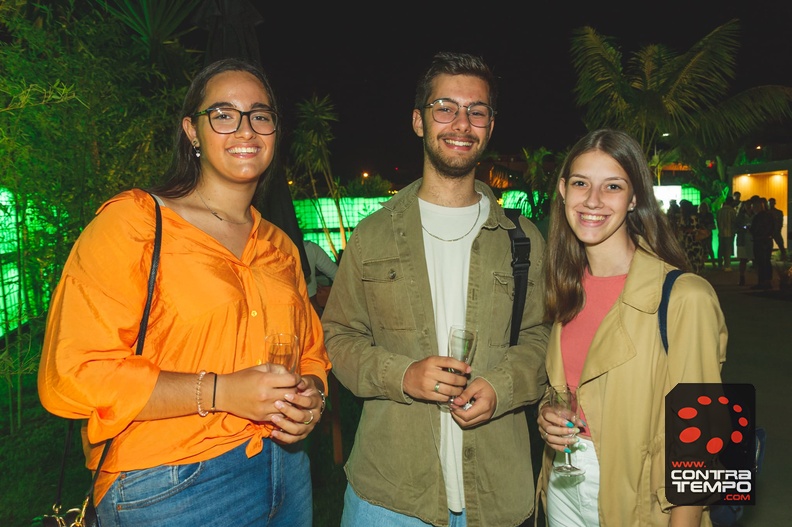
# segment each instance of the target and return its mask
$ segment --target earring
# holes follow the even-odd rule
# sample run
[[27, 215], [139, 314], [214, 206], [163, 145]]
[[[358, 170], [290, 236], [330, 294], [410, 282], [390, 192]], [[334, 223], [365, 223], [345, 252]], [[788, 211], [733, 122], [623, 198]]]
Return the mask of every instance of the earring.
[[199, 144], [197, 140], [192, 143], [192, 144], [196, 158], [200, 158], [201, 157], [201, 153]]
[[635, 208], [636, 207], [632, 206], [628, 209], [629, 212], [633, 212]]
[[565, 199], [562, 199], [562, 204], [566, 205], [565, 204]]

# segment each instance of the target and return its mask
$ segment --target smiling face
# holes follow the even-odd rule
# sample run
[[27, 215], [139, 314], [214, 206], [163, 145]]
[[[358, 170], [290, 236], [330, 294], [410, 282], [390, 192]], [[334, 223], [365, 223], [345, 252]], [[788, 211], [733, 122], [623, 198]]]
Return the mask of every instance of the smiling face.
[[[494, 126], [494, 121], [484, 128], [472, 126], [468, 118], [466, 108], [461, 107], [452, 122], [443, 124], [434, 121], [431, 108], [413, 109], [413, 128], [416, 134], [424, 139], [425, 162], [428, 168], [445, 177], [461, 178], [474, 173], [477, 164], [485, 150]], [[438, 99], [450, 99], [462, 106], [478, 103], [489, 104], [489, 91], [487, 83], [483, 79], [469, 75], [456, 75], [440, 74], [433, 81], [433, 89], [427, 104]]]
[[575, 235], [585, 246], [587, 250], [611, 249], [622, 250], [629, 242], [626, 220], [628, 214], [635, 206], [636, 201], [630, 179], [622, 167], [610, 155], [598, 150], [593, 150], [578, 156], [571, 165], [568, 179], [559, 181], [558, 191], [564, 200], [564, 209], [566, 218]]
[[[260, 176], [270, 164], [273, 158], [277, 131], [270, 135], [259, 135], [252, 130], [248, 117], [243, 117], [239, 128], [236, 132], [228, 134], [219, 134], [211, 128], [208, 116], [203, 115], [193, 118], [185, 117], [182, 124], [186, 134], [192, 143], [198, 142], [201, 154], [200, 160], [202, 177], [217, 177], [231, 181], [255, 184]], [[259, 80], [249, 73], [242, 71], [227, 71], [217, 75], [207, 82], [204, 98], [200, 106], [201, 110], [212, 107], [234, 108], [244, 112], [254, 109], [269, 109], [270, 100], [266, 90]]]

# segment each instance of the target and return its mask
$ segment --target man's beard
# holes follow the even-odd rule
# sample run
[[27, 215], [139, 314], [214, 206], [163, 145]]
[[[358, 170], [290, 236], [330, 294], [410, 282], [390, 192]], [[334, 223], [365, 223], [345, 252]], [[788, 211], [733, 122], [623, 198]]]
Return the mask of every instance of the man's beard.
[[483, 153], [483, 151], [473, 158], [454, 158], [444, 157], [439, 154], [439, 149], [433, 148], [429, 145], [425, 143], [425, 150], [429, 161], [439, 175], [456, 179], [465, 177], [472, 171], [474, 171]]

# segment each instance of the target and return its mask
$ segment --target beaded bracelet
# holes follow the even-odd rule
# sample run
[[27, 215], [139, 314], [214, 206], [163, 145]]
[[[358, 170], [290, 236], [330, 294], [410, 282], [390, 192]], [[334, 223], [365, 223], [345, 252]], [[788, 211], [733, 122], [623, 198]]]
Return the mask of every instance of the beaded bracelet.
[[203, 378], [207, 374], [206, 370], [201, 370], [198, 375], [195, 392], [196, 396], [197, 410], [198, 415], [202, 417], [207, 416], [209, 412], [202, 408], [202, 404], [201, 391]]

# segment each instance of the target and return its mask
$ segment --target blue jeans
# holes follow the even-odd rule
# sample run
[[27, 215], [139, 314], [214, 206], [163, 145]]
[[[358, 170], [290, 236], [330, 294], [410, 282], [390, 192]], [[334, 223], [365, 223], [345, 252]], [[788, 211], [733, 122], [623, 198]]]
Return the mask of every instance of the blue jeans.
[[[351, 486], [347, 485], [344, 498], [344, 508], [340, 527], [368, 527], [377, 526], [400, 527], [433, 527], [429, 524], [418, 518], [398, 513], [370, 503], [360, 498], [354, 491]], [[449, 527], [466, 527], [466, 515], [464, 510], [458, 513], [449, 510]]]
[[312, 490], [309, 460], [301, 444], [283, 446], [265, 438], [262, 452], [249, 459], [245, 452], [246, 443], [216, 458], [201, 462], [183, 465], [165, 465], [148, 469], [123, 472], [97, 506], [100, 527], [122, 527], [162, 525], [192, 527], [199, 525], [276, 527], [312, 527]]

